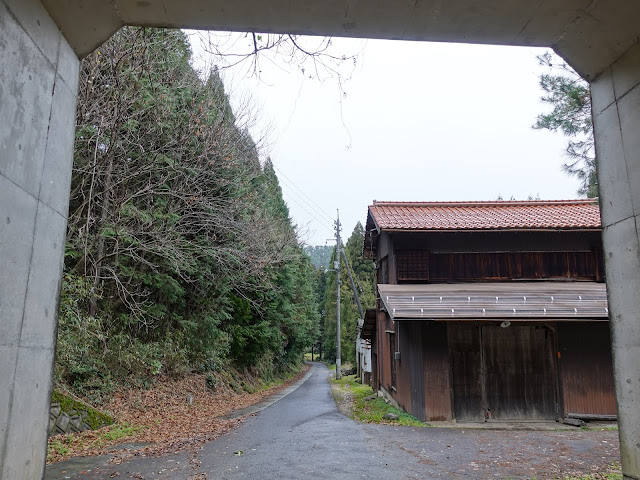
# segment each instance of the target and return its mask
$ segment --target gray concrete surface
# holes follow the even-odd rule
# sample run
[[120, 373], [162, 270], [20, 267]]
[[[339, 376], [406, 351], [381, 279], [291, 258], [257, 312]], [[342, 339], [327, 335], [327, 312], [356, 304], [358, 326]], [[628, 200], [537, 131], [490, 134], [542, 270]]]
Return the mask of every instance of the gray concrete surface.
[[5, 386], [0, 393], [0, 479], [37, 478], [43, 464], [47, 393], [50, 387], [57, 302], [66, 219], [78, 67], [77, 55], [84, 56], [124, 24], [209, 28], [326, 35], [545, 46], [551, 46], [592, 83], [594, 119], [604, 233], [604, 241], [624, 469], [626, 478], [640, 480], [640, 361], [640, 328], [638, 292], [640, 285], [640, 239], [636, 220], [640, 203], [639, 103], [638, 76], [640, 69], [640, 1], [601, 2], [590, 0], [546, 0], [542, 1], [468, 0], [401, 2], [390, 0], [371, 2], [299, 0], [295, 2], [258, 2], [254, 0], [165, 0], [161, 2], [129, 0], [42, 0], [0, 0], [0, 208], [0, 382]]
[[0, 0], [0, 142], [0, 270], [2, 277], [0, 284], [0, 430], [0, 478], [4, 480], [37, 479], [43, 474], [59, 292], [64, 247], [74, 131], [74, 123], [78, 70], [78, 60], [56, 25], [38, 1]]
[[636, 45], [610, 67], [592, 83], [593, 113], [602, 211], [603, 235], [612, 339], [614, 369], [620, 428], [622, 462], [627, 478], [640, 479], [640, 311], [638, 300], [640, 289], [640, 47]]
[[619, 0], [615, 2], [598, 2], [591, 0], [568, 0], [538, 1], [473, 0], [402, 2], [387, 0], [372, 2], [355, 2], [351, 0], [309, 0], [260, 2], [255, 0], [166, 0], [162, 2], [125, 0], [93, 1], [89, 9], [85, 0], [43, 0], [78, 55], [86, 55], [123, 25], [149, 25], [221, 30], [272, 32], [355, 37], [533, 46], [550, 46], [560, 53], [585, 77], [594, 78], [637, 41], [640, 4], [633, 0]]
[[613, 431], [536, 431], [513, 429], [491, 430], [456, 428], [416, 428], [360, 424], [340, 414], [335, 405], [327, 379], [329, 375], [325, 365], [316, 364], [309, 379], [296, 390], [261, 412], [250, 417], [237, 429], [192, 451], [160, 457], [135, 459], [118, 465], [108, 463], [108, 457], [63, 462], [47, 469], [46, 480], [69, 479], [135, 478], [140, 479], [294, 479], [307, 478], [330, 479], [500, 479], [551, 478], [559, 473], [584, 472], [602, 468], [619, 459], [617, 433]]
[[292, 393], [299, 387], [306, 382], [313, 373], [313, 369], [310, 369], [298, 382], [270, 396], [258, 403], [239, 410], [233, 411], [226, 415], [219, 418], [230, 420], [258, 413]]

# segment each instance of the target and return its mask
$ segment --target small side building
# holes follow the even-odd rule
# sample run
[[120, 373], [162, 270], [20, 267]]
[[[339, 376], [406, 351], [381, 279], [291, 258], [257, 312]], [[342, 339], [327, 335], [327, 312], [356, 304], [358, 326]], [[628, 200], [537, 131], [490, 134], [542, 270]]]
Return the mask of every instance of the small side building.
[[394, 399], [404, 409], [423, 421], [450, 420], [468, 421], [497, 420], [551, 420], [567, 416], [610, 417], [616, 412], [599, 208], [594, 200], [566, 201], [518, 201], [423, 203], [401, 202], [374, 202], [368, 209], [364, 254], [376, 264], [377, 303], [375, 315], [366, 315], [361, 335], [371, 341], [371, 385]]

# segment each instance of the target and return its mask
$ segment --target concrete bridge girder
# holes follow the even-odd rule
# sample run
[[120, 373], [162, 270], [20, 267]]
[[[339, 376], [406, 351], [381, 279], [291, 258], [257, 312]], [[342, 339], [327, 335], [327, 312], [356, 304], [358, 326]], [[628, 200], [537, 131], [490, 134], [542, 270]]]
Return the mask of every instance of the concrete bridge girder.
[[541, 0], [534, 2], [523, 0], [385, 0], [374, 2], [351, 0], [280, 0], [265, 2], [254, 0], [150, 0], [146, 1], [122, 0], [42, 0], [44, 4], [79, 57], [86, 55], [123, 25], [136, 25], [235, 31], [249, 31], [407, 40], [552, 47], [586, 78], [591, 79], [623, 54], [638, 38], [637, 20], [640, 16], [640, 4], [631, 0], [604, 2], [592, 0]]
[[0, 390], [0, 480], [40, 478], [43, 474], [48, 410], [71, 169], [79, 60], [125, 24], [228, 30], [552, 47], [580, 73], [591, 81], [605, 253], [620, 426], [624, 478], [640, 480], [640, 331], [640, 236], [638, 228], [640, 205], [640, 2], [633, 0], [606, 2], [595, 0], [381, 0], [373, 3], [354, 0], [277, 0], [270, 2], [243, 0], [0, 0], [0, 211], [0, 383], [5, 387]]

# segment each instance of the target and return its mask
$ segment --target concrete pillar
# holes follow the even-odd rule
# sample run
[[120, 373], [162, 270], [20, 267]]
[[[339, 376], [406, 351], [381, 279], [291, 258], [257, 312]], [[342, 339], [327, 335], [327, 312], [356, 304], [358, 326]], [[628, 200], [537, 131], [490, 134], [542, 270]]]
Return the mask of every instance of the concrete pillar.
[[43, 477], [60, 284], [65, 239], [74, 134], [74, 124], [79, 61], [39, 0], [0, 0], [0, 386], [0, 480], [35, 479]]
[[640, 44], [636, 44], [594, 80], [591, 87], [599, 182], [605, 258], [611, 325], [623, 472], [625, 479], [640, 480], [640, 223]]

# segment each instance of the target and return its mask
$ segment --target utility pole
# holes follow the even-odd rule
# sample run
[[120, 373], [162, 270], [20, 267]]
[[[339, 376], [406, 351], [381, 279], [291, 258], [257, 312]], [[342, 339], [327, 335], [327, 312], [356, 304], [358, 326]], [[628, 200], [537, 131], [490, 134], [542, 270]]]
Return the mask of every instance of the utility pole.
[[337, 219], [335, 223], [336, 237], [336, 260], [334, 264], [334, 268], [336, 272], [337, 295], [336, 314], [336, 378], [337, 380], [341, 378], [341, 342], [340, 309], [341, 300], [340, 297], [340, 286], [341, 282], [340, 277], [340, 248], [341, 244], [340, 235], [341, 225], [339, 219], [339, 210], [337, 210]]
[[356, 301], [360, 317], [357, 327], [356, 350], [356, 365], [358, 378], [362, 379], [361, 350], [361, 331], [362, 323], [364, 320], [364, 315], [357, 290], [355, 285], [350, 266], [344, 247], [341, 245], [340, 250], [342, 254], [342, 258], [344, 259], [353, 293], [354, 297]]

